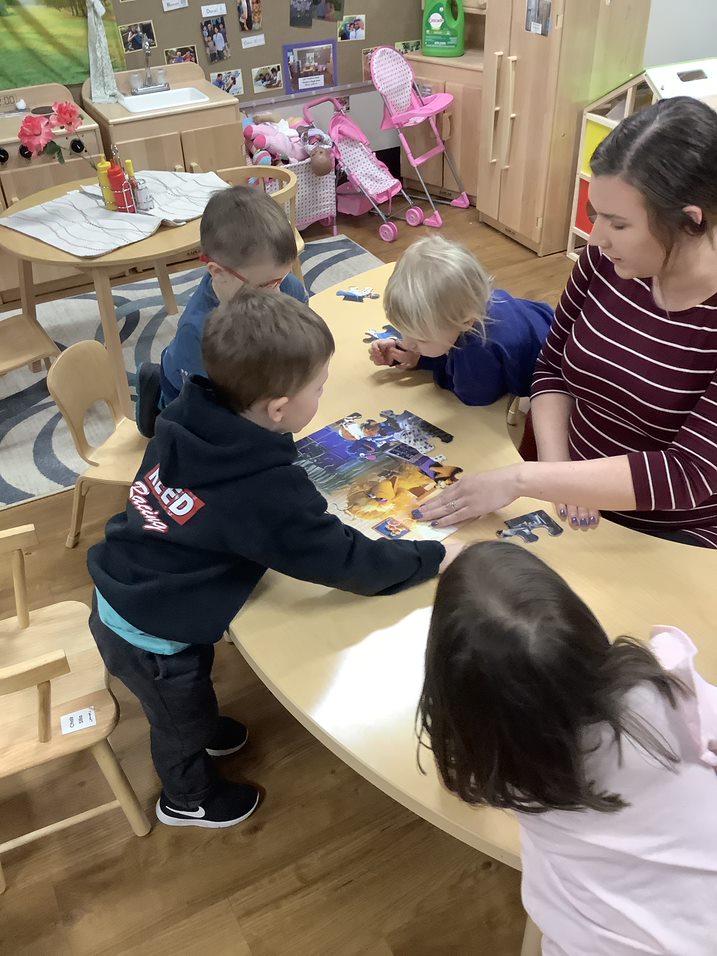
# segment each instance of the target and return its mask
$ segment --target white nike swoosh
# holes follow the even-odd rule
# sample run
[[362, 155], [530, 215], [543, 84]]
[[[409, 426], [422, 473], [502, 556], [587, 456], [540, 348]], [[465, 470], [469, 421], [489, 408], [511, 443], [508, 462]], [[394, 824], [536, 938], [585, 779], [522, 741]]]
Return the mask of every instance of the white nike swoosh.
[[205, 809], [201, 807], [194, 811], [187, 811], [172, 807], [171, 810], [172, 813], [179, 814], [188, 817], [203, 818], [206, 816]]

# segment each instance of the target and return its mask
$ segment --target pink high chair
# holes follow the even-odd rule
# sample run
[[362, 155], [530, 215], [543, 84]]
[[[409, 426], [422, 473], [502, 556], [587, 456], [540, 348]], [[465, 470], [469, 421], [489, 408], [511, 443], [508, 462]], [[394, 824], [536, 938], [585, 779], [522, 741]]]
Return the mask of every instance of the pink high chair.
[[[414, 169], [433, 212], [431, 216], [424, 220], [424, 225], [440, 228], [443, 222], [418, 168], [437, 155], [444, 154], [452, 174], [459, 186], [461, 193], [450, 205], [467, 209], [469, 201], [461, 179], [436, 125], [436, 116], [450, 107], [454, 99], [451, 94], [440, 93], [422, 97], [410, 65], [402, 55], [392, 47], [380, 46], [371, 54], [370, 67], [372, 80], [384, 103], [384, 116], [381, 128], [396, 130], [409, 162]], [[437, 145], [415, 158], [403, 132], [406, 127], [412, 127], [428, 121]]]

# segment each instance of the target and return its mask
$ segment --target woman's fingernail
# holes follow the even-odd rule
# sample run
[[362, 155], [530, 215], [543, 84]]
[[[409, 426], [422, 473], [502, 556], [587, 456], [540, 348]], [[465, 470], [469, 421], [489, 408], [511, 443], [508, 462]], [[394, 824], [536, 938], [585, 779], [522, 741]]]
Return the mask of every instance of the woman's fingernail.
[[579, 522], [578, 521], [578, 517], [576, 516], [572, 516], [571, 519], [570, 518], [572, 524], [577, 526]]
[[591, 515], [589, 521], [590, 519], [590, 524], [595, 524], [597, 520], [596, 516], [595, 515]]
[[412, 517], [415, 519], [421, 519], [423, 516], [422, 512], [418, 509], [412, 511]]
[[561, 518], [565, 518], [567, 516], [567, 512], [565, 508], [560, 508], [559, 511], [559, 515]]
[[430, 526], [433, 527], [437, 527], [438, 525], [438, 521], [432, 521]]
[[583, 517], [584, 518], [580, 518], [580, 525], [583, 527], [587, 527], [588, 523], [588, 519]]

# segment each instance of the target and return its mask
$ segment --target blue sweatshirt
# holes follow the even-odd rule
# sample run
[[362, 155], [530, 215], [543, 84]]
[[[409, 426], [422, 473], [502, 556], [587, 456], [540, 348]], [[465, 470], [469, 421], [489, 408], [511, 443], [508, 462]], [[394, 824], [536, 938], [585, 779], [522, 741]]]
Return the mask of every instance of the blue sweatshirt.
[[[177, 398], [185, 379], [191, 374], [206, 375], [203, 364], [201, 348], [202, 335], [205, 323], [210, 313], [219, 306], [219, 301], [212, 287], [211, 276], [207, 271], [190, 298], [179, 321], [175, 337], [164, 350], [161, 357], [161, 387], [165, 405]], [[280, 291], [304, 303], [309, 299], [303, 284], [291, 273], [281, 282]]]
[[364, 595], [391, 594], [436, 576], [446, 548], [437, 541], [371, 540], [327, 512], [327, 503], [298, 463], [293, 436], [264, 429], [225, 407], [206, 379], [192, 377], [160, 417], [129, 495], [126, 509], [108, 522], [104, 540], [88, 551], [88, 569], [105, 604], [128, 626], [156, 640], [192, 644], [216, 643], [269, 567], [296, 578]]
[[435, 358], [421, 357], [416, 368], [431, 370], [437, 385], [453, 392], [465, 405], [489, 405], [506, 394], [529, 396], [534, 368], [554, 314], [553, 309], [546, 303], [514, 298], [504, 290], [494, 290], [489, 306], [485, 343], [478, 331], [463, 335], [448, 354]]

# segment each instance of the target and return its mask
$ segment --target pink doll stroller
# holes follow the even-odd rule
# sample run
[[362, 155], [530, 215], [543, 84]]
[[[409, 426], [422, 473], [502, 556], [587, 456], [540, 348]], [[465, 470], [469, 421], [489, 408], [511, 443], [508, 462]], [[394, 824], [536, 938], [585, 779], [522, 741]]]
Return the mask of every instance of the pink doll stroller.
[[[425, 225], [440, 228], [442, 220], [418, 168], [437, 155], [444, 154], [450, 169], [460, 189], [460, 195], [450, 204], [460, 208], [468, 208], [469, 201], [461, 179], [436, 125], [436, 116], [450, 107], [453, 102], [453, 95], [441, 93], [423, 97], [417, 84], [410, 65], [402, 55], [392, 47], [383, 46], [375, 48], [370, 60], [371, 77], [375, 87], [384, 100], [384, 116], [381, 129], [395, 129], [408, 160], [422, 186], [434, 214], [425, 220]], [[403, 131], [407, 127], [412, 127], [428, 121], [435, 140], [435, 145], [420, 156], [414, 157]]]
[[[335, 111], [329, 123], [328, 134], [334, 143], [333, 150], [338, 170], [346, 175], [347, 181], [337, 187], [337, 211], [350, 215], [361, 215], [372, 210], [383, 220], [378, 230], [380, 237], [387, 242], [394, 241], [399, 233], [396, 223], [390, 220], [392, 201], [395, 196], [400, 193], [407, 205], [404, 217], [409, 226], [419, 226], [424, 220], [423, 210], [412, 201], [404, 190], [401, 181], [393, 177], [384, 163], [377, 159], [370, 147], [370, 143], [360, 128], [346, 115], [343, 105], [335, 97], [327, 96], [310, 102], [304, 109], [304, 118], [311, 127], [316, 125], [311, 115], [311, 110], [321, 103], [332, 102]], [[383, 203], [388, 203], [388, 215], [380, 208]]]

